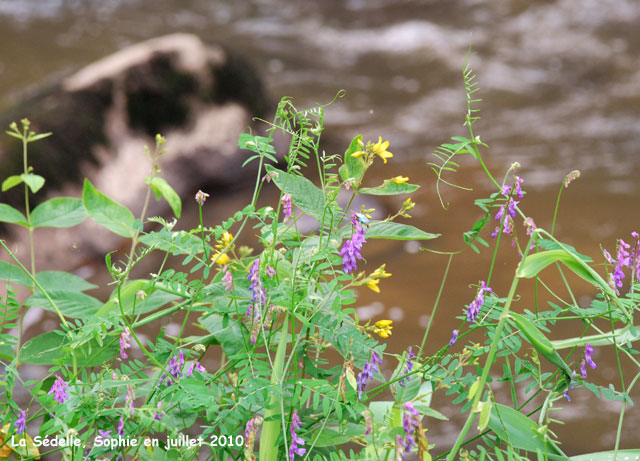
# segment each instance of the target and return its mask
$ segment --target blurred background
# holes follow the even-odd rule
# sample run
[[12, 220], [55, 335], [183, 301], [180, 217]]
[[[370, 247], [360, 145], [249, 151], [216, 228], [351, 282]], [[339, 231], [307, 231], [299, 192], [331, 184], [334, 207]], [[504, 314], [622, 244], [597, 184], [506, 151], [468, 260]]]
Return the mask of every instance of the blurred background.
[[[189, 32], [237, 51], [252, 63], [274, 101], [289, 95], [300, 108], [329, 102], [343, 88], [347, 94], [326, 109], [326, 152], [342, 153], [356, 134], [375, 141], [381, 135], [395, 156], [387, 165], [376, 165], [366, 181], [371, 186], [401, 174], [423, 187], [414, 196], [413, 225], [444, 236], [423, 246], [442, 251], [465, 249], [461, 236], [483, 213], [472, 202], [493, 192], [483, 173], [474, 162], [463, 162], [460, 171], [448, 179], [474, 190], [442, 189], [450, 210], [444, 212], [435, 193], [435, 176], [426, 164], [435, 148], [453, 136], [466, 135], [462, 64], [471, 43], [476, 54], [470, 62], [478, 78], [481, 118], [474, 129], [489, 146], [482, 152], [495, 177], [500, 180], [515, 160], [527, 194], [519, 206], [542, 227], [550, 227], [557, 193], [566, 174], [577, 168], [583, 173], [563, 194], [555, 236], [601, 262], [600, 244], [612, 252], [617, 238], [627, 238], [632, 230], [639, 230], [640, 116], [640, 3], [634, 0], [505, 0], [486, 2], [479, 0], [328, 0], [320, 1], [252, 0], [0, 0], [0, 112], [48, 82], [53, 81], [113, 52], [140, 41], [173, 32]], [[394, 319], [394, 335], [387, 340], [387, 352], [400, 353], [411, 345], [420, 345], [448, 258], [420, 250], [420, 243], [371, 242], [364, 249], [368, 272], [385, 262], [392, 277], [381, 282], [381, 295], [363, 291], [356, 305], [361, 319]], [[619, 404], [596, 399], [588, 390], [579, 388], [556, 416], [568, 424], [554, 427], [568, 455], [613, 448]], [[427, 355], [448, 341], [466, 304], [474, 298], [478, 281], [487, 277], [492, 248], [477, 255], [469, 250], [455, 257], [426, 348]], [[436, 453], [449, 446], [462, 424], [456, 408], [446, 408], [447, 398], [440, 395], [433, 404], [451, 418], [447, 423], [427, 421], [429, 443], [436, 443]], [[519, 258], [506, 241], [491, 285], [499, 295], [505, 296]], [[598, 384], [616, 380], [615, 355], [597, 349], [594, 357], [600, 367], [589, 376]], [[621, 447], [638, 447], [640, 414], [632, 407], [627, 412]], [[249, 199], [242, 194], [211, 207], [209, 219], [225, 218]], [[376, 203], [380, 216], [395, 213], [404, 197]], [[576, 284], [579, 303], [587, 307], [594, 293], [588, 286]], [[524, 296], [515, 309], [533, 308]], [[547, 280], [564, 295], [551, 272]], [[558, 339], [577, 332], [553, 332]], [[387, 371], [395, 369], [395, 360], [388, 358]], [[487, 240], [493, 227], [490, 223], [483, 235]]]

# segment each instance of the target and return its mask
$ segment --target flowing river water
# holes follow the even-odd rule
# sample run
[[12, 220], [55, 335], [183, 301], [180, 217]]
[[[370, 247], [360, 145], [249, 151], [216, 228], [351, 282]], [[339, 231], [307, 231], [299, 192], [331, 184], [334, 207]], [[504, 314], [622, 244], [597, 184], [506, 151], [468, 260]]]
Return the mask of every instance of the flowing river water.
[[[465, 108], [462, 80], [462, 65], [471, 42], [476, 55], [470, 61], [478, 76], [481, 118], [474, 129], [489, 146], [483, 153], [489, 167], [499, 179], [516, 160], [527, 194], [519, 206], [541, 226], [550, 227], [556, 196], [565, 175], [576, 168], [583, 173], [563, 194], [555, 236], [600, 261], [600, 244], [612, 251], [617, 238], [639, 229], [640, 163], [640, 4], [633, 0], [564, 0], [484, 2], [480, 0], [298, 0], [135, 0], [125, 1], [65, 0], [0, 0], [0, 111], [36, 87], [137, 41], [172, 32], [191, 32], [239, 51], [255, 65], [272, 97], [291, 96], [299, 107], [329, 102], [341, 88], [347, 93], [327, 109], [327, 152], [343, 152], [352, 136], [362, 133], [366, 139], [385, 138], [395, 156], [387, 165], [376, 165], [367, 181], [373, 186], [392, 176], [405, 175], [422, 187], [414, 197], [413, 225], [444, 236], [424, 246], [441, 251], [465, 249], [461, 236], [482, 215], [472, 202], [493, 192], [478, 165], [465, 161], [452, 181], [474, 190], [442, 189], [450, 210], [443, 210], [435, 193], [435, 176], [426, 164], [436, 146], [453, 136], [467, 134], [462, 126]], [[361, 319], [394, 319], [394, 334], [388, 341], [388, 351], [397, 353], [422, 341], [448, 257], [422, 251], [417, 243], [370, 242], [363, 253], [371, 270], [384, 262], [393, 276], [381, 282], [381, 295], [362, 291], [357, 304]], [[581, 388], [556, 416], [568, 424], [554, 427], [568, 455], [613, 448], [619, 404], [596, 399], [590, 392]], [[487, 248], [478, 255], [468, 250], [454, 258], [425, 351], [430, 354], [447, 341], [463, 308], [476, 295], [473, 285], [487, 276], [492, 252]], [[456, 409], [446, 407], [446, 397], [433, 403], [452, 420], [442, 423], [427, 422], [429, 440], [441, 449], [450, 445], [462, 424]], [[491, 284], [498, 294], [505, 297], [519, 257], [506, 243], [498, 263]], [[597, 383], [618, 382], [614, 354], [599, 349], [594, 356], [599, 368], [590, 375]], [[639, 446], [640, 413], [633, 406], [627, 410], [621, 447]], [[246, 204], [244, 196], [229, 199], [209, 218], [229, 216], [233, 206]], [[576, 283], [579, 304], [587, 306], [594, 293], [585, 284]], [[383, 214], [396, 211], [400, 199], [380, 202]], [[552, 273], [548, 280], [563, 297], [568, 297]], [[507, 386], [497, 387], [498, 400], [507, 400]], [[578, 331], [557, 331], [555, 337], [574, 336]], [[524, 296], [515, 309], [531, 308]]]

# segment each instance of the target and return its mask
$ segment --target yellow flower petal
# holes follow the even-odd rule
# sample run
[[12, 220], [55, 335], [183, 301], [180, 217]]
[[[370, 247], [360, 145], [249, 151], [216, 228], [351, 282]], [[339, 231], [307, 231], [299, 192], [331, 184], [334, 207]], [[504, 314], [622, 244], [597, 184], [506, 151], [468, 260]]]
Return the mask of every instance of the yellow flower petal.
[[372, 279], [367, 282], [366, 285], [368, 288], [377, 293], [380, 293], [380, 288], [378, 287], [379, 281], [378, 279]]
[[395, 176], [397, 177], [392, 178], [392, 181], [397, 184], [400, 184], [405, 183], [410, 179], [407, 177], [399, 176]]
[[365, 153], [364, 151], [358, 151], [350, 155], [353, 157], [355, 157], [357, 158], [362, 156], [366, 154]]
[[226, 254], [220, 254], [220, 252], [213, 254], [211, 258], [212, 261], [216, 261], [216, 263], [220, 265], [224, 265], [228, 264], [231, 260], [229, 256], [225, 253]]
[[384, 320], [377, 321], [375, 324], [376, 327], [382, 328], [386, 328], [392, 325], [393, 321], [391, 320], [384, 319]]

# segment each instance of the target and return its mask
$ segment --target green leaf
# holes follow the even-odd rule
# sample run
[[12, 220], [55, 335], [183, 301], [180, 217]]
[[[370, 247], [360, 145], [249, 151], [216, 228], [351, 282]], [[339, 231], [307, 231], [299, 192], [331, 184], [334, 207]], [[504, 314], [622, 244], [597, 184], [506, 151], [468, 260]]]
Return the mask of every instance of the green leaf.
[[4, 222], [16, 224], [24, 226], [28, 226], [27, 220], [25, 216], [21, 212], [7, 204], [0, 203], [0, 222]]
[[265, 153], [272, 154], [276, 154], [275, 148], [269, 143], [271, 139], [264, 137], [260, 136], [256, 136], [246, 133], [244, 133], [239, 136], [238, 143], [239, 148], [249, 150], [259, 154]]
[[603, 452], [598, 452], [574, 456], [568, 458], [572, 461], [604, 461], [625, 460], [635, 460], [640, 459], [640, 449], [630, 449], [626, 450], [615, 450]]
[[511, 408], [501, 404], [495, 403], [491, 412], [488, 425], [498, 436], [513, 447], [529, 451], [534, 453], [539, 450], [543, 453], [547, 453], [551, 456], [556, 455], [551, 459], [557, 459], [557, 456], [563, 456], [562, 452], [553, 444], [544, 440], [540, 426], [526, 416]]
[[374, 401], [369, 403], [369, 408], [373, 416], [373, 420], [377, 423], [381, 425], [387, 425], [389, 416], [390, 416], [395, 402], [393, 401]]
[[272, 180], [280, 190], [292, 196], [292, 202], [307, 214], [313, 217], [321, 223], [325, 207], [325, 201], [322, 191], [306, 178], [287, 173], [277, 169], [270, 165], [266, 165], [266, 171], [272, 176]]
[[616, 294], [608, 284], [601, 278], [599, 274], [584, 262], [579, 256], [572, 253], [566, 249], [560, 250], [553, 250], [541, 252], [528, 256], [521, 261], [516, 272], [516, 276], [520, 278], [530, 278], [534, 277], [546, 267], [556, 262], [561, 262], [576, 274], [593, 285], [599, 288], [608, 295], [613, 298], [617, 298]]
[[20, 353], [20, 363], [26, 363], [36, 365], [50, 365], [62, 362], [64, 364], [69, 365], [73, 364], [81, 368], [91, 366], [99, 366], [111, 360], [119, 352], [119, 345], [117, 339], [105, 343], [102, 347], [94, 340], [82, 345], [74, 350], [76, 357], [76, 362], [74, 363], [72, 358], [68, 351], [70, 340], [65, 336], [59, 332], [52, 331], [37, 336], [26, 342], [22, 347]]
[[[57, 290], [50, 290], [46, 292], [56, 304], [64, 316], [74, 318], [86, 317], [95, 314], [102, 305], [101, 301], [84, 293], [75, 291]], [[25, 303], [25, 305], [32, 306], [36, 306], [53, 312], [53, 307], [47, 298], [40, 292], [35, 292]]]
[[227, 357], [231, 358], [236, 354], [242, 352], [245, 348], [245, 341], [249, 340], [249, 333], [245, 325], [234, 319], [228, 316], [224, 316], [217, 314], [213, 314], [200, 319], [200, 323], [213, 335], [221, 346]]
[[516, 330], [519, 330], [522, 334], [535, 349], [550, 362], [562, 370], [570, 381], [573, 372], [558, 353], [549, 339], [537, 328], [535, 324], [525, 317], [519, 314], [511, 312], [509, 315], [516, 325]]
[[[154, 193], [156, 200], [160, 200], [161, 197], [165, 199], [170, 206], [176, 218], [180, 219], [182, 206], [180, 198], [173, 188], [163, 179], [163, 178], [155, 176], [151, 180], [150, 185]], [[147, 184], [149, 184], [149, 180], [146, 180]]]
[[372, 222], [366, 232], [366, 238], [377, 238], [399, 240], [427, 240], [436, 238], [441, 234], [434, 234], [423, 231], [413, 226], [399, 223], [389, 222]]
[[45, 290], [60, 290], [61, 288], [65, 291], [75, 291], [80, 292], [96, 288], [97, 286], [71, 273], [59, 271], [44, 271], [36, 274], [36, 279]]
[[487, 427], [491, 413], [492, 407], [492, 401], [481, 402], [481, 407], [478, 425], [478, 430], [483, 431]]
[[29, 174], [24, 174], [20, 175], [22, 179], [28, 186], [34, 194], [38, 192], [42, 187], [45, 183], [45, 179], [41, 176], [31, 173], [27, 173]]
[[371, 195], [393, 195], [406, 194], [411, 193], [417, 190], [421, 186], [412, 184], [404, 183], [397, 184], [391, 180], [386, 180], [383, 184], [377, 187], [373, 188], [362, 188], [357, 191], [360, 193]]
[[31, 217], [33, 227], [54, 227], [58, 228], [75, 226], [83, 221], [87, 215], [82, 200], [70, 197], [57, 197], [42, 203], [33, 210]]
[[95, 188], [88, 179], [85, 179], [83, 191], [83, 202], [86, 210], [90, 217], [99, 224], [111, 231], [123, 237], [132, 237], [136, 234], [135, 223], [135, 219], [132, 213], [125, 207], [110, 199]]
[[[151, 312], [172, 301], [179, 299], [177, 295], [172, 294], [161, 291], [157, 291], [150, 286], [150, 281], [146, 280], [133, 280], [128, 283], [118, 291], [118, 288], [114, 289], [109, 300], [96, 313], [97, 316], [103, 316], [110, 312], [115, 312], [120, 313], [120, 306], [125, 314], [131, 315], [134, 311], [135, 304], [135, 315]], [[144, 299], [139, 299], [138, 294], [141, 291], [145, 293]], [[121, 305], [116, 301], [118, 299]]]
[[4, 192], [22, 183], [23, 181], [21, 175], [14, 175], [5, 179], [2, 184], [1, 190]]
[[353, 181], [353, 187], [357, 188], [360, 184], [366, 170], [366, 164], [362, 157], [352, 157], [352, 154], [365, 148], [361, 145], [362, 141], [362, 135], [358, 135], [353, 139], [344, 155], [344, 164], [339, 168], [339, 173], [344, 182], [350, 179]]
[[31, 286], [32, 284], [31, 280], [19, 267], [5, 261], [0, 261], [0, 280], [4, 280], [9, 282], [18, 284], [24, 286]]

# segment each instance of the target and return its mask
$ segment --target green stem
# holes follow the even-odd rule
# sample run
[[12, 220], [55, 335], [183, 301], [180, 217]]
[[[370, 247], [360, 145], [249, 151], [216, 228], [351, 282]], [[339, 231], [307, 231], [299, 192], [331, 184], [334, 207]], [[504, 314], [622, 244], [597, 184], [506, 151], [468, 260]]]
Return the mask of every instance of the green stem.
[[283, 328], [280, 334], [280, 339], [276, 353], [271, 380], [272, 391], [269, 395], [269, 399], [265, 409], [264, 420], [260, 441], [259, 457], [260, 461], [270, 461], [279, 459], [279, 447], [277, 441], [281, 431], [281, 420], [283, 415], [278, 416], [281, 412], [283, 402], [282, 389], [282, 383], [284, 372], [284, 362], [286, 351], [289, 319], [285, 318], [283, 322]]
[[425, 331], [417, 357], [420, 358], [422, 355], [423, 349], [427, 339], [432, 323], [434, 317], [436, 313], [437, 307], [439, 304], [440, 299], [448, 274], [451, 264], [454, 253], [451, 253], [448, 260], [440, 287], [432, 310], [432, 313]]

